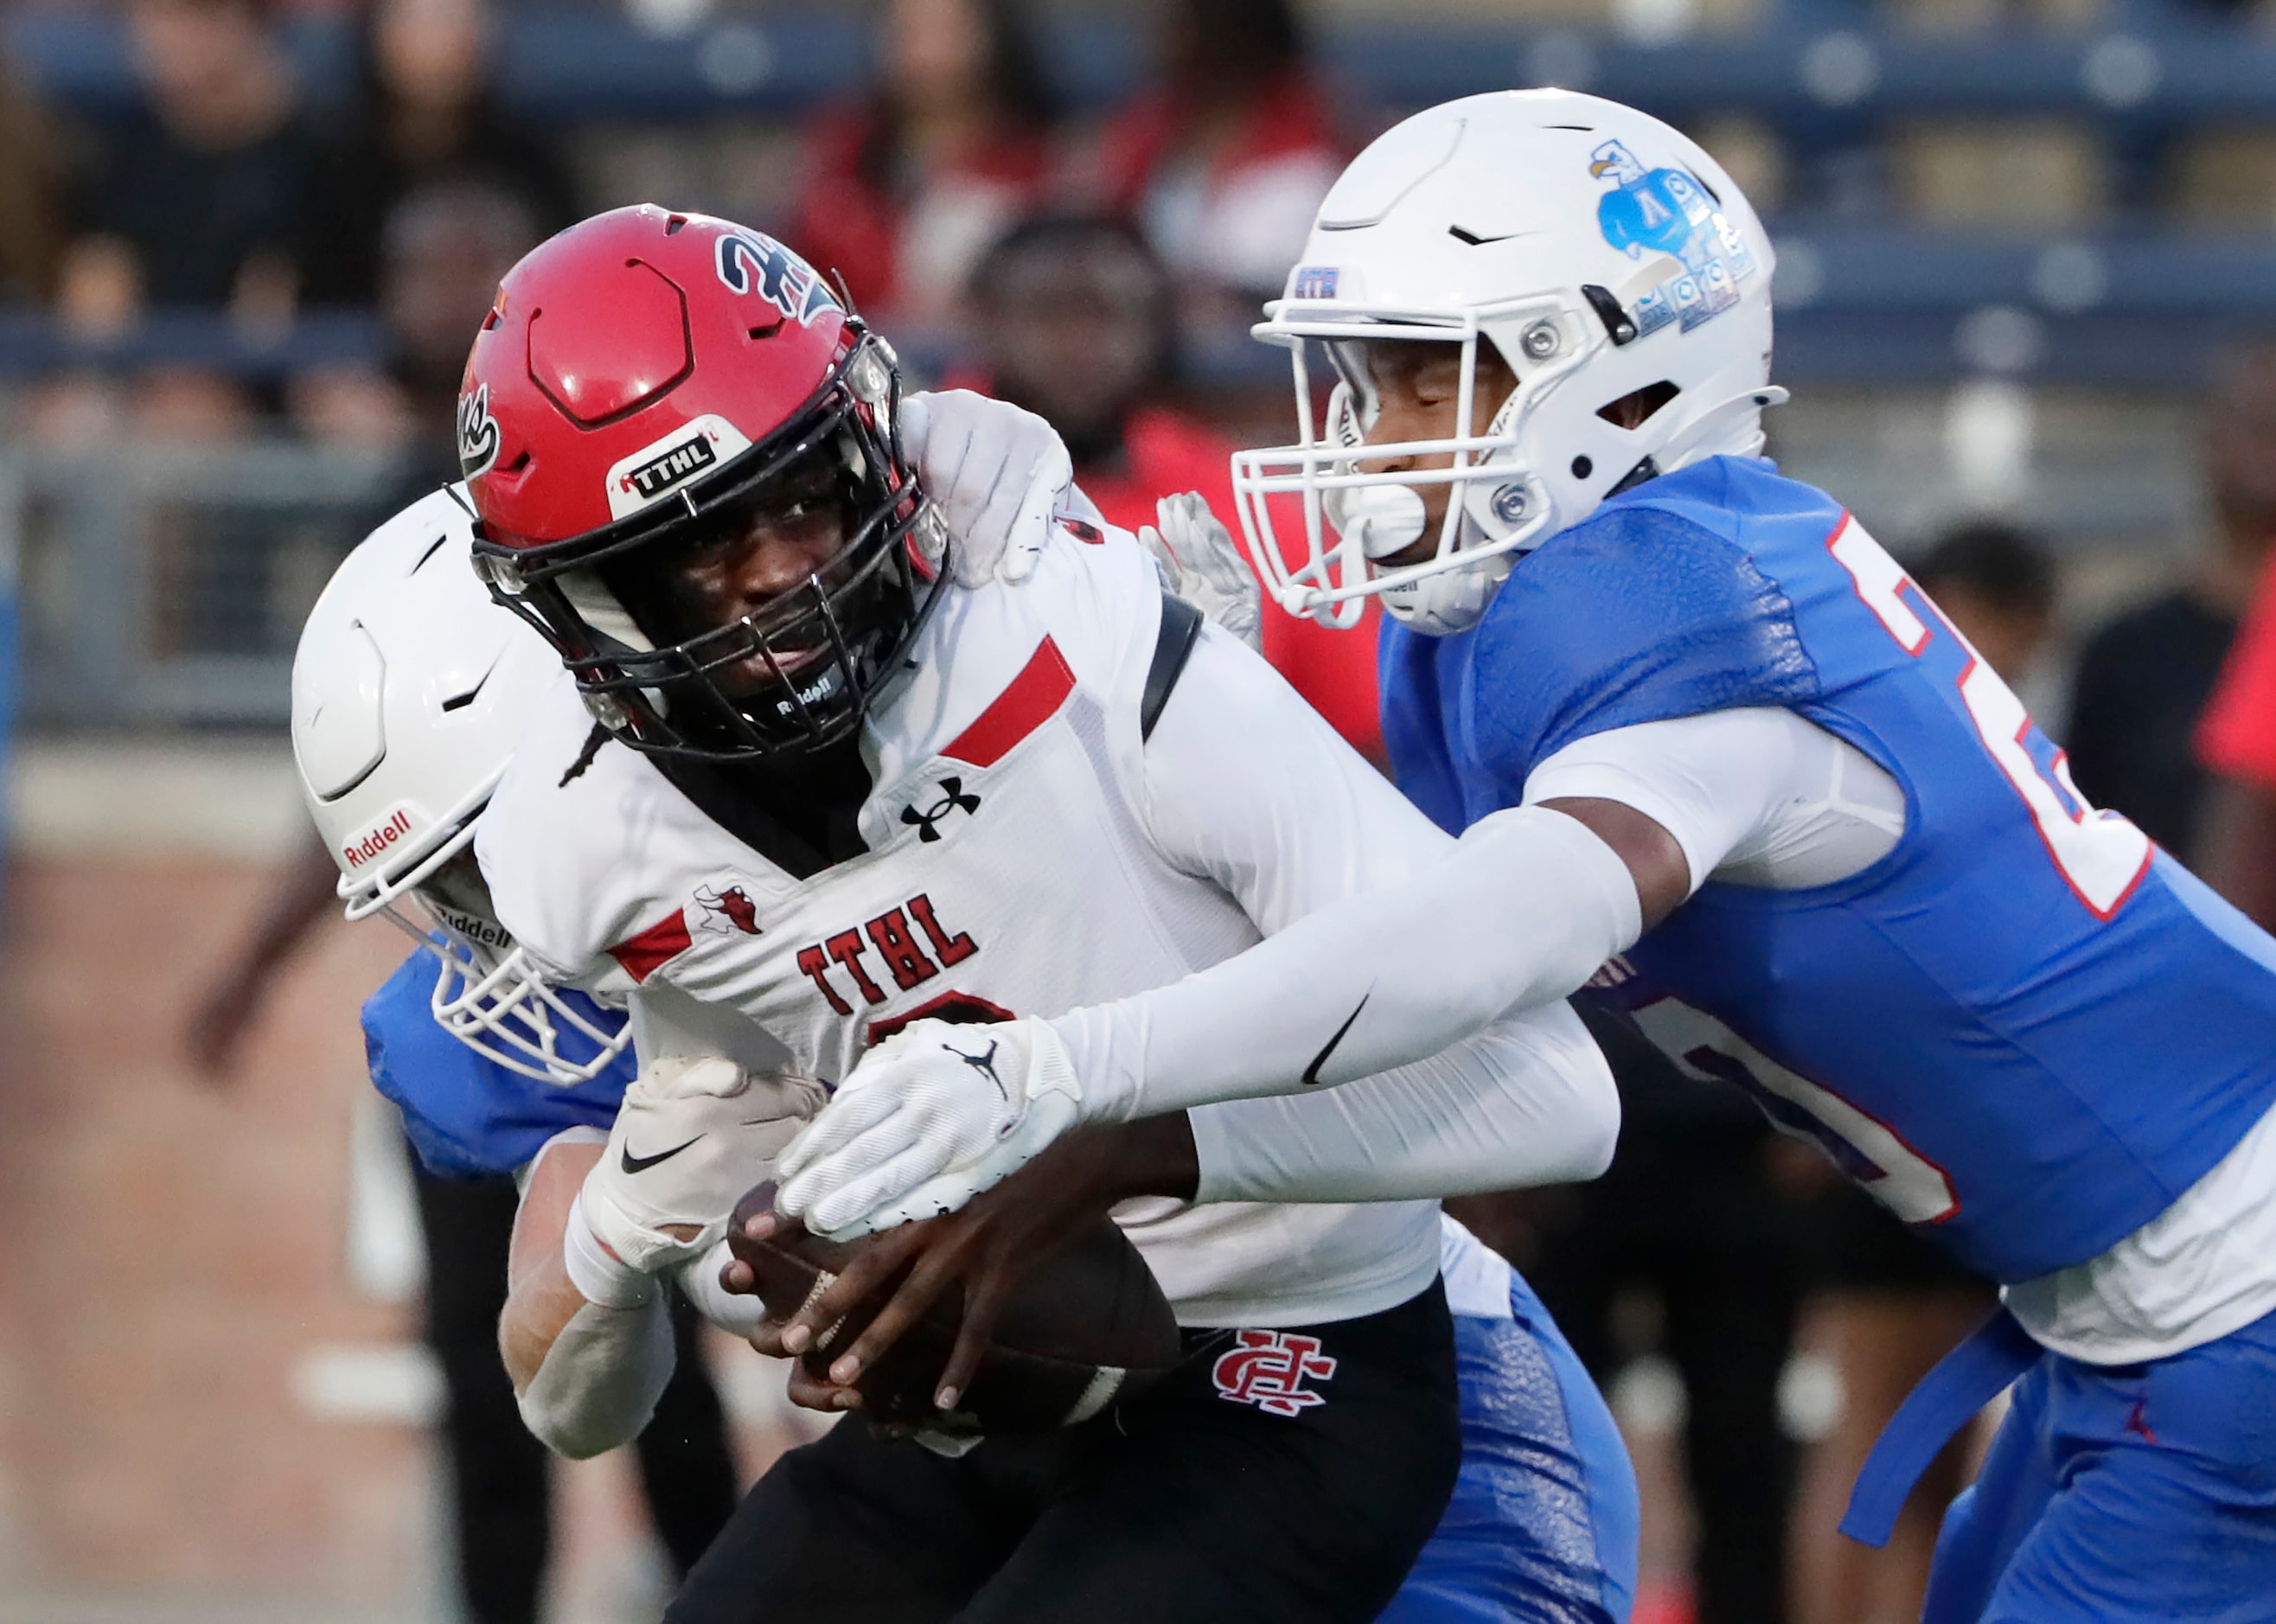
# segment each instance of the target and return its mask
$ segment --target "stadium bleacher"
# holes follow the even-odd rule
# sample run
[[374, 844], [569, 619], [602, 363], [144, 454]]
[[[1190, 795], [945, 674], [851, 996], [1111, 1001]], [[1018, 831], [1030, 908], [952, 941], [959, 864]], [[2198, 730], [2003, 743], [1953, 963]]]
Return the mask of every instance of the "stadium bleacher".
[[[2276, 34], [2211, 14], [2143, 3], [2113, 6], [2090, 27], [1943, 29], [1850, 5], [1797, 1], [1740, 27], [1681, 28], [1633, 17], [1627, 30], [1354, 16], [1321, 29], [1322, 60], [1334, 78], [1386, 114], [1498, 85], [1558, 82], [1634, 102], [1724, 142], [1770, 216], [1781, 250], [1781, 372], [1800, 381], [1921, 383], [1987, 374], [2120, 387], [2192, 385], [2241, 327], [2276, 326]], [[863, 21], [854, 11], [725, 13], [675, 32], [647, 27], [616, 9], [532, 5], [506, 13], [499, 59], [502, 95], [518, 110], [561, 127], [788, 120], [861, 84], [869, 60]], [[134, 95], [122, 30], [101, 13], [18, 9], [0, 27], [10, 51], [59, 105], [94, 113], [118, 109]], [[125, 339], [135, 359], [190, 353], [253, 374], [356, 352], [369, 338], [343, 317], [252, 338], [187, 316], [154, 323]], [[1046, 37], [1052, 75], [1073, 105], [1109, 106], [1133, 88], [1144, 56], [1126, 18], [1061, 18]], [[352, 88], [352, 35], [338, 19], [308, 15], [292, 24], [292, 45], [315, 102], [338, 102]], [[73, 351], [34, 317], [0, 321], [0, 372], [38, 372]], [[1248, 376], [1276, 363], [1242, 345], [1202, 345], [1203, 368]]]

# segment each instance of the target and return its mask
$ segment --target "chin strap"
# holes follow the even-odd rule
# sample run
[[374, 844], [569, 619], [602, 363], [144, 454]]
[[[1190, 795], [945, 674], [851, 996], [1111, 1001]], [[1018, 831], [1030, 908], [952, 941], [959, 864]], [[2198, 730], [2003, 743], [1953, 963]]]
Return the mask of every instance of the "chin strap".
[[558, 578], [560, 591], [576, 613], [596, 631], [636, 652], [653, 652], [655, 645], [640, 629], [614, 592], [604, 584], [596, 572], [588, 569], [564, 570]]

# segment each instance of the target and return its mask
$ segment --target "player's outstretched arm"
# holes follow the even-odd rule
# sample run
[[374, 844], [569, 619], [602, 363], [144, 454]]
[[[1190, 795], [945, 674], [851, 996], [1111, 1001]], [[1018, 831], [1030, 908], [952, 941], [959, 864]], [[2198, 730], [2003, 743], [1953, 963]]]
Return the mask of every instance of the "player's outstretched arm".
[[[942, 1374], [947, 1408], [968, 1377], [1000, 1309], [1029, 1275], [1124, 1199], [1150, 1195], [1202, 1201], [1336, 1202], [1426, 1198], [1595, 1177], [1609, 1163], [1618, 1129], [1619, 1102], [1606, 1063], [1575, 1015], [1561, 1007], [1496, 1020], [1475, 1040], [1421, 1063], [1326, 1091], [1226, 1103], [1119, 1125], [1074, 1128], [1010, 1177], [955, 1211], [886, 1231], [832, 1284], [785, 1323], [762, 1322], [750, 1334], [761, 1353], [792, 1355], [905, 1269], [907, 1274], [861, 1336], [833, 1361], [829, 1382], [796, 1371], [792, 1398], [812, 1409], [854, 1408], [853, 1382], [940, 1297], [953, 1288], [964, 1302], [956, 1354]], [[748, 1269], [730, 1264], [721, 1282], [730, 1293], [751, 1289]], [[762, 1239], [778, 1226], [773, 1215], [761, 1215], [752, 1233]]]
[[[784, 1158], [783, 1210], [828, 1233], [878, 1229], [957, 1207], [1079, 1121], [1124, 1121], [1219, 1101], [1312, 1089], [1393, 1069], [1471, 1041], [1502, 1012], [1554, 1004], [1635, 938], [1643, 922], [1638, 882], [1620, 852], [1574, 816], [1537, 808], [1506, 815], [1503, 839], [1453, 842], [1430, 826], [1253, 656], [1215, 635], [1204, 639], [1142, 754], [1143, 814], [1151, 838], [1173, 862], [1231, 893], [1270, 940], [1212, 968], [1104, 1010], [984, 1028], [914, 1025], [867, 1059]], [[1477, 1056], [1500, 1088], [1574, 1102], [1566, 1077], [1517, 1053], [1513, 1069]], [[1680, 877], [1668, 885], [1668, 906], [1685, 893]]]

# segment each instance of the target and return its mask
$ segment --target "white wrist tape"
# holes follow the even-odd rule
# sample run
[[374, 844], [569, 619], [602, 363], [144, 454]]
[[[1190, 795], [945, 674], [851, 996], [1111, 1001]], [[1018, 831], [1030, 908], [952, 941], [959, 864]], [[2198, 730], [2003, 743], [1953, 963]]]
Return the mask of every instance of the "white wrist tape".
[[612, 1309], [630, 1309], [642, 1306], [655, 1299], [660, 1288], [656, 1279], [623, 1261], [605, 1248], [595, 1233], [584, 1210], [582, 1190], [572, 1201], [563, 1238], [564, 1266], [572, 1282], [588, 1302]]
[[765, 1303], [755, 1294], [743, 1294], [729, 1293], [719, 1281], [722, 1269], [732, 1256], [728, 1242], [723, 1238], [703, 1255], [682, 1265], [673, 1272], [682, 1292], [707, 1323], [736, 1337], [747, 1337], [767, 1316]]
[[633, 1440], [646, 1426], [673, 1369], [676, 1354], [670, 1317], [657, 1297], [632, 1310], [588, 1303], [580, 1309], [557, 1337], [535, 1376], [517, 1400], [528, 1430], [551, 1451], [568, 1459], [587, 1459]]

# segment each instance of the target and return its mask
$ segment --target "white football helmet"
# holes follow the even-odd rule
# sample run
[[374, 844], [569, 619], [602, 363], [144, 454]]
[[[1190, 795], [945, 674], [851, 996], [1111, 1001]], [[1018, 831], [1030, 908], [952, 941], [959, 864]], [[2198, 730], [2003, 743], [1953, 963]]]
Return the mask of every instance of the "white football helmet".
[[[1444, 635], [1476, 623], [1518, 552], [1577, 522], [1627, 483], [1718, 453], [1752, 455], [1761, 448], [1760, 409], [1786, 397], [1770, 385], [1771, 249], [1756, 214], [1725, 171], [1695, 143], [1659, 120], [1601, 98], [1548, 88], [1481, 95], [1442, 104], [1395, 125], [1352, 162], [1322, 205], [1303, 258], [1254, 333], [1294, 352], [1299, 444], [1239, 453], [1233, 465], [1238, 511], [1257, 569], [1285, 609], [1332, 626], [1355, 625], [1370, 594], [1415, 630]], [[1363, 472], [1358, 450], [1377, 412], [1364, 340], [1429, 340], [1461, 346], [1456, 433], [1449, 438], [1367, 446], [1364, 459], [1438, 459], [1450, 467]], [[1376, 573], [1369, 564], [1422, 540], [1425, 520], [1420, 484], [1453, 485], [1435, 557]], [[1491, 342], [1517, 380], [1506, 400], [1476, 402], [1477, 345]], [[1306, 341], [1319, 342], [1338, 371], [1323, 428], [1315, 429]], [[1301, 495], [1305, 544], [1284, 554], [1267, 497]]]
[[[314, 608], [298, 645], [291, 688], [294, 755], [310, 813], [343, 875], [338, 887], [351, 921], [381, 913], [433, 952], [440, 966], [430, 1002], [437, 1023], [477, 1052], [523, 1075], [570, 1084], [603, 1072], [630, 1042], [630, 1030], [592, 1021], [538, 979], [520, 946], [498, 924], [471, 848], [477, 823], [544, 688], [566, 679], [553, 650], [512, 613], [496, 605], [472, 568], [473, 512], [460, 488], [427, 496], [381, 526], [345, 559]], [[416, 921], [399, 906], [414, 895], [427, 919]]]

